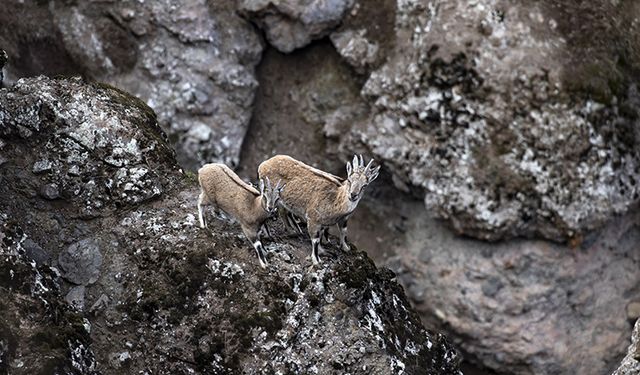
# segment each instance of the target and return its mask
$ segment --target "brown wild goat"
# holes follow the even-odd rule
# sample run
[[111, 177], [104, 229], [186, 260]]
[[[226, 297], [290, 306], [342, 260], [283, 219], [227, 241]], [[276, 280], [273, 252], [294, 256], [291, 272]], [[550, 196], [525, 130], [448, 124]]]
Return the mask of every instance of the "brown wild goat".
[[372, 167], [373, 159], [365, 167], [363, 157], [354, 156], [352, 163], [347, 163], [347, 179], [343, 181], [338, 177], [305, 164], [289, 156], [283, 155], [277, 155], [261, 163], [258, 170], [259, 177], [282, 181], [286, 187], [280, 192], [280, 202], [291, 213], [305, 220], [312, 243], [312, 260], [315, 265], [319, 263], [318, 251], [320, 246], [320, 239], [330, 225], [337, 224], [340, 232], [341, 249], [348, 251], [349, 247], [346, 241], [347, 221], [355, 209], [364, 192], [365, 187], [377, 177], [380, 166]]
[[201, 191], [198, 202], [198, 213], [201, 228], [205, 228], [206, 224], [203, 212], [203, 206], [210, 205], [234, 217], [240, 224], [243, 232], [253, 245], [257, 253], [260, 263], [263, 268], [267, 267], [267, 263], [260, 237], [265, 221], [276, 214], [280, 193], [284, 187], [278, 182], [274, 187], [268, 178], [260, 179], [259, 191], [243, 181], [229, 168], [223, 164], [214, 163], [205, 165], [198, 171], [198, 175]]

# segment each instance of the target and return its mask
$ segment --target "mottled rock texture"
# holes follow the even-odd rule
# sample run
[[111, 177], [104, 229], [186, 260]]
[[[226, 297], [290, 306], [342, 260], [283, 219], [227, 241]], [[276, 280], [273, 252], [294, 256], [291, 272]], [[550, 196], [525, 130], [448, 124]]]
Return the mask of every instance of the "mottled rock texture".
[[631, 375], [640, 374], [640, 320], [637, 320], [635, 326], [634, 330], [631, 338], [632, 342], [628, 349], [627, 356], [623, 360], [619, 368], [614, 371], [612, 375]]
[[396, 248], [397, 255], [387, 260], [388, 266], [396, 272], [409, 297], [428, 326], [448, 328], [448, 334], [463, 351], [467, 359], [504, 374], [604, 374], [613, 370], [627, 347], [630, 324], [625, 309], [629, 302], [640, 299], [639, 281], [640, 277], [640, 216], [635, 212], [615, 220], [600, 231], [592, 234], [576, 249], [542, 241], [516, 240], [493, 244], [470, 239], [457, 238], [440, 224], [431, 221], [424, 215], [408, 219], [401, 245]]
[[[370, 374], [406, 373], [457, 374], [460, 357], [442, 336], [425, 330], [390, 271], [376, 268], [366, 254], [355, 249], [347, 254], [328, 246], [322, 266], [310, 268], [308, 239], [291, 237], [276, 225], [274, 242], [266, 242], [271, 268], [263, 271], [237, 224], [220, 218], [211, 219], [208, 231], [198, 228], [194, 214], [198, 191], [194, 175], [180, 172], [150, 109], [137, 100], [113, 88], [76, 79], [38, 78], [20, 80], [15, 87], [0, 90], [0, 151], [6, 161], [0, 168], [0, 288], [4, 297], [0, 303], [0, 369], [17, 374], [48, 373], [243, 373], [337, 373]], [[75, 183], [79, 187], [53, 201], [35, 194], [36, 187], [55, 178], [62, 187]], [[28, 240], [59, 261], [39, 265], [30, 259], [24, 245]], [[74, 284], [87, 284], [84, 289], [62, 281], [74, 268], [68, 265], [86, 264], [90, 274], [75, 274]], [[68, 155], [80, 155], [88, 169], [71, 169], [76, 160]], [[117, 189], [118, 175], [138, 190]], [[122, 173], [133, 168], [153, 170], [155, 174]], [[138, 147], [116, 152], [117, 145], [134, 142]], [[90, 255], [99, 251], [102, 259], [99, 266]], [[31, 167], [45, 156], [51, 163]], [[140, 187], [135, 181], [154, 181]]]
[[142, 2], [133, 0], [119, 1], [28, 1], [6, 0], [0, 15], [0, 23], [5, 26], [0, 33], [0, 44], [12, 56], [6, 76], [14, 81], [18, 77], [39, 74], [82, 74], [114, 85], [136, 95], [156, 111], [159, 123], [168, 134], [183, 167], [195, 169], [204, 161], [221, 161], [236, 165], [251, 114], [254, 91], [257, 85], [253, 72], [262, 52], [262, 44], [256, 28], [236, 14], [235, 1], [209, 1], [201, 0], [181, 1], [167, 0]]
[[265, 32], [268, 42], [280, 51], [288, 53], [298, 48], [306, 46], [313, 40], [325, 36], [338, 25], [353, 3], [353, 0], [240, 0], [238, 6], [240, 11], [260, 26]]
[[[638, 200], [639, 155], [637, 150], [638, 104], [637, 76], [640, 46], [635, 19], [640, 13], [639, 4], [603, 1], [585, 3], [572, 1], [523, 3], [514, 1], [398, 1], [395, 23], [395, 44], [384, 65], [370, 74], [361, 92], [372, 107], [373, 115], [352, 129], [351, 149], [362, 143], [382, 159], [400, 181], [423, 189], [427, 209], [435, 215], [447, 219], [458, 232], [478, 238], [492, 240], [524, 235], [564, 241], [600, 227], [616, 214], [623, 213]], [[617, 22], [614, 26], [593, 14], [604, 14]], [[589, 48], [589, 59], [585, 58], [584, 48]]]

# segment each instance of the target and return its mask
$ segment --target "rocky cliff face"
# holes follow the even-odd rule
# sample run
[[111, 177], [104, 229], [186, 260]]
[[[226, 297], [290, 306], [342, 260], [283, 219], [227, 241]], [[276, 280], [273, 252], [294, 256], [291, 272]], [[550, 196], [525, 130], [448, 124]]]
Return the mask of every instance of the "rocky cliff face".
[[[371, 187], [350, 225], [350, 232], [379, 262], [395, 269], [425, 323], [448, 331], [472, 362], [505, 374], [547, 374], [570, 373], [598, 374], [611, 372], [623, 355], [640, 300], [637, 241], [638, 169], [638, 50], [638, 3], [625, 1], [549, 1], [527, 2], [504, 0], [444, 1], [249, 1], [229, 1], [145, 2], [8, 2], [0, 19], [12, 32], [0, 32], [0, 43], [9, 50], [8, 81], [37, 73], [81, 73], [107, 81], [137, 95], [155, 109], [182, 166], [192, 169], [202, 161], [240, 162], [239, 172], [253, 179], [257, 163], [275, 153], [287, 153], [343, 176], [346, 157], [358, 151], [383, 161], [383, 176]], [[129, 201], [106, 189], [96, 193], [106, 212], [166, 197], [167, 188], [151, 174], [140, 176], [147, 187], [157, 186], [162, 192], [154, 197], [153, 189], [133, 192]], [[90, 173], [71, 181], [43, 173], [47, 186], [29, 189], [43, 198], [61, 194], [60, 186], [80, 184]], [[87, 219], [103, 211], [95, 208], [76, 212]], [[138, 178], [131, 171], [121, 175], [125, 186]], [[89, 258], [84, 265], [105, 264], [103, 259]], [[41, 245], [28, 242], [31, 253], [39, 254]], [[77, 202], [94, 201], [93, 195], [82, 195]]]
[[14, 87], [0, 90], [0, 233], [1, 291], [0, 370], [17, 374], [48, 373], [246, 373], [341, 373], [366, 374], [409, 373], [458, 374], [459, 355], [442, 336], [426, 331], [389, 270], [379, 270], [362, 251], [343, 253], [330, 246], [320, 267], [309, 267], [309, 243], [275, 228], [276, 240], [267, 244], [271, 269], [262, 270], [252, 249], [235, 224], [222, 217], [211, 220], [211, 229], [199, 229], [194, 214], [198, 191], [194, 176], [182, 174], [151, 109], [139, 100], [112, 87], [79, 79], [20, 79]]

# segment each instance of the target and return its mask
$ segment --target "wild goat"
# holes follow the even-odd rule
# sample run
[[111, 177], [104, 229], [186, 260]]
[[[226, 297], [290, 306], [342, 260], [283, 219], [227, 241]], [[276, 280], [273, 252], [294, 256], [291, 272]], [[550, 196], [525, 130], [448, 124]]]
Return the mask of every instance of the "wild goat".
[[362, 197], [366, 186], [378, 177], [379, 167], [372, 167], [373, 159], [365, 167], [363, 157], [354, 156], [352, 163], [347, 163], [347, 180], [343, 179], [305, 164], [286, 155], [277, 155], [261, 163], [258, 170], [259, 177], [281, 180], [286, 186], [280, 194], [280, 202], [290, 213], [306, 220], [308, 232], [312, 242], [312, 260], [315, 265], [319, 263], [318, 251], [320, 246], [320, 239], [330, 225], [337, 224], [340, 232], [341, 247], [345, 252], [350, 249], [346, 241], [347, 221]]
[[198, 202], [198, 213], [201, 228], [205, 228], [206, 224], [203, 212], [203, 206], [210, 205], [234, 217], [240, 224], [243, 232], [253, 245], [257, 253], [262, 268], [268, 267], [260, 237], [265, 221], [276, 214], [281, 191], [285, 187], [278, 182], [274, 187], [268, 178], [260, 179], [259, 187], [260, 191], [243, 181], [229, 168], [223, 164], [214, 163], [205, 165], [198, 171], [198, 175], [201, 191]]

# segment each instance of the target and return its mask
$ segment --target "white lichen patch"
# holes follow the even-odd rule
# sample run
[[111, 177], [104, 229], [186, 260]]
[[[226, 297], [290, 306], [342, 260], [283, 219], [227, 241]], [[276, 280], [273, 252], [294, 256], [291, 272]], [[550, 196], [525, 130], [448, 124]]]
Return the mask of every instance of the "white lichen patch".
[[225, 261], [221, 262], [220, 260], [216, 259], [208, 258], [207, 263], [207, 267], [213, 274], [218, 276], [224, 279], [230, 280], [234, 278], [234, 276], [243, 276], [244, 272], [242, 268], [237, 264]]

